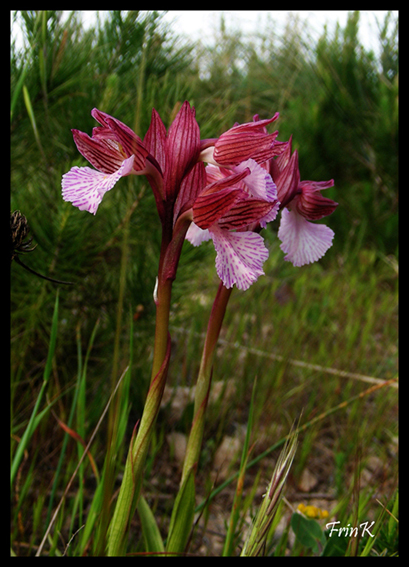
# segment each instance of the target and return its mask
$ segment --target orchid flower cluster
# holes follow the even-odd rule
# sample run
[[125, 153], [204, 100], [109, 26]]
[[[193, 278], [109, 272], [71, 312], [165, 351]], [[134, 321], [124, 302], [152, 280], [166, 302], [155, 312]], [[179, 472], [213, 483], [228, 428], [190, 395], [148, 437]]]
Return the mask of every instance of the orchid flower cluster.
[[236, 124], [218, 138], [201, 140], [194, 109], [185, 101], [167, 132], [159, 114], [153, 109], [150, 126], [143, 140], [122, 122], [96, 109], [90, 113], [102, 125], [94, 128], [91, 136], [73, 129], [73, 137], [79, 151], [95, 169], [87, 167], [74, 167], [62, 177], [62, 199], [95, 215], [104, 196], [122, 177], [130, 175], [145, 175], [152, 188], [161, 222], [166, 231], [174, 231], [181, 219], [189, 223], [186, 238], [195, 246], [212, 239], [216, 252], [216, 273], [228, 289], [235, 284], [238, 289], [245, 290], [263, 274], [263, 264], [268, 256], [268, 251], [259, 232], [281, 212], [281, 220], [278, 235], [285, 258], [297, 267], [320, 259], [332, 244], [334, 233], [329, 227], [311, 222], [331, 214], [338, 204], [321, 195], [321, 190], [333, 186], [333, 180], [325, 182], [300, 181], [297, 150], [292, 153], [291, 142], [277, 141], [278, 132], [268, 133], [266, 127], [278, 118], [278, 112], [270, 119], [260, 120], [256, 114], [251, 123]]
[[157, 111], [153, 108], [150, 126], [143, 140], [128, 127], [117, 119], [97, 109], [92, 110], [91, 114], [101, 126], [93, 128], [92, 136], [73, 129], [74, 141], [79, 151], [93, 167], [74, 167], [62, 178], [62, 195], [64, 200], [95, 215], [105, 194], [123, 177], [131, 175], [144, 175], [152, 189], [162, 229], [162, 237], [157, 279], [154, 295], [156, 306], [155, 341], [150, 385], [141, 419], [131, 441], [120, 490], [107, 535], [107, 553], [112, 556], [124, 553], [126, 537], [135, 507], [145, 505], [140, 496], [145, 461], [166, 380], [170, 357], [169, 319], [172, 284], [175, 278], [183, 243], [186, 239], [195, 246], [211, 239], [216, 251], [216, 269], [220, 282], [210, 315], [195, 392], [194, 416], [187, 445], [180, 486], [172, 514], [165, 552], [182, 553], [186, 547], [194, 516], [194, 481], [203, 435], [205, 413], [211, 382], [214, 353], [227, 304], [234, 285], [241, 290], [246, 290], [264, 273], [263, 265], [268, 257], [268, 251], [260, 232], [281, 213], [278, 235], [286, 259], [298, 267], [321, 259], [332, 244], [334, 233], [329, 227], [313, 222], [333, 213], [338, 204], [321, 195], [321, 191], [333, 185], [333, 180], [322, 182], [300, 181], [297, 151], [292, 152], [292, 139], [286, 142], [277, 141], [278, 132], [269, 133], [267, 127], [278, 119], [278, 113], [262, 121], [256, 114], [252, 122], [235, 125], [217, 138], [201, 139], [194, 108], [186, 101], [181, 106], [170, 127], [166, 129]]

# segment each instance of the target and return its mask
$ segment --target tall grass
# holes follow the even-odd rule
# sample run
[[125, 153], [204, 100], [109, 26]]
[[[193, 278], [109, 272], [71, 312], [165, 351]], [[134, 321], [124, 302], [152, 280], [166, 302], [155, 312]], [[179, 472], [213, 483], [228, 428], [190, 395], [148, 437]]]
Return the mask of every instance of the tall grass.
[[[110, 510], [109, 496], [123, 470], [125, 453], [134, 425], [140, 417], [149, 382], [154, 312], [152, 300], [160, 241], [153, 197], [144, 180], [121, 184], [110, 193], [96, 217], [79, 212], [61, 199], [61, 177], [72, 165], [83, 165], [72, 140], [71, 127], [90, 133], [94, 124], [89, 112], [94, 106], [119, 118], [144, 136], [154, 106], [169, 124], [184, 98], [194, 104], [203, 137], [217, 135], [234, 123], [280, 111], [280, 140], [293, 136], [303, 179], [336, 179], [328, 194], [340, 204], [329, 223], [336, 233], [334, 246], [320, 263], [297, 269], [283, 261], [274, 230], [265, 231], [270, 251], [264, 277], [245, 293], [233, 292], [217, 354], [214, 381], [224, 381], [226, 388], [209, 405], [198, 483], [198, 519], [190, 549], [196, 553], [221, 553], [213, 532], [217, 513], [227, 524], [236, 488], [232, 480], [240, 467], [240, 453], [228, 455], [232, 470], [222, 491], [209, 497], [226, 479], [210, 474], [217, 449], [226, 437], [234, 439], [248, 421], [253, 381], [258, 378], [253, 403], [252, 456], [267, 454], [243, 475], [244, 491], [235, 525], [247, 526], [273, 469], [277, 450], [270, 451], [303, 410], [303, 422], [312, 424], [299, 433], [299, 444], [287, 490], [287, 503], [279, 507], [280, 530], [268, 540], [268, 553], [310, 554], [313, 549], [292, 539], [288, 507], [316, 500], [347, 525], [355, 518], [380, 518], [381, 504], [396, 511], [393, 497], [397, 484], [397, 413], [396, 383], [381, 384], [397, 376], [397, 234], [398, 70], [397, 23], [390, 15], [379, 26], [379, 55], [366, 51], [358, 41], [359, 12], [351, 13], [346, 27], [314, 38], [304, 21], [289, 21], [285, 30], [265, 29], [245, 38], [223, 26], [215, 31], [215, 47], [187, 44], [154, 13], [111, 11], [91, 29], [84, 30], [76, 11], [64, 23], [60, 11], [19, 11], [13, 15], [23, 30], [24, 46], [21, 51], [11, 44], [11, 207], [26, 215], [37, 247], [24, 261], [40, 273], [76, 284], [58, 289], [58, 332], [54, 285], [22, 270], [16, 263], [11, 266], [11, 424], [12, 488], [11, 543], [15, 555], [51, 555], [99, 555], [104, 548], [105, 527], [99, 523], [102, 510]], [[194, 250], [186, 242], [175, 287], [171, 317], [173, 348], [168, 383], [176, 399], [194, 386], [206, 323], [217, 284], [212, 251], [204, 246]], [[194, 406], [188, 401], [175, 418], [175, 403], [169, 402], [161, 411], [147, 467], [144, 495], [164, 534], [172, 506], [167, 494], [176, 492], [180, 472], [168, 436], [170, 429], [187, 435]], [[363, 542], [354, 553], [393, 551], [397, 542], [393, 524], [382, 519], [383, 535], [370, 551]], [[143, 536], [137, 519], [133, 527], [132, 552], [143, 550]], [[238, 553], [244, 536], [230, 533]], [[317, 483], [305, 492], [306, 470]], [[107, 403], [122, 375], [120, 394]], [[45, 540], [45, 534], [59, 502], [60, 506]], [[84, 448], [92, 436], [93, 441], [85, 455]], [[73, 479], [80, 457], [83, 463]]]

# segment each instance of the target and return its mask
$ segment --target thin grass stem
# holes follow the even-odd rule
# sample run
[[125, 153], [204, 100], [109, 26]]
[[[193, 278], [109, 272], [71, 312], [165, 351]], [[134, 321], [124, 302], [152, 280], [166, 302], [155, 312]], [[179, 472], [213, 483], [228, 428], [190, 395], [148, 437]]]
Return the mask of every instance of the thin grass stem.
[[110, 405], [122, 381], [128, 370], [128, 366], [122, 374], [117, 383], [114, 390], [111, 394], [107, 403], [91, 435], [87, 445], [81, 457], [80, 458], [72, 475], [66, 486], [62, 496], [56, 508], [37, 551], [36, 556], [40, 556], [45, 543], [47, 540], [53, 525], [73, 482], [82, 463], [86, 457], [90, 448], [99, 429], [108, 411]]
[[43, 396], [48, 385], [52, 367], [52, 362], [54, 355], [57, 337], [58, 314], [59, 298], [58, 289], [57, 291], [51, 330], [48, 354], [43, 376], [43, 380], [40, 391], [37, 397], [29, 422], [17, 448], [16, 452], [11, 465], [10, 481], [11, 489], [13, 484], [14, 480], [24, 452], [33, 433], [37, 415], [42, 401]]
[[[384, 387], [388, 387], [397, 382], [398, 378], [394, 378], [371, 387], [341, 403], [323, 412], [309, 421], [294, 430], [294, 434], [302, 433], [327, 417], [345, 408], [354, 402], [363, 398]], [[273, 452], [285, 444], [289, 437], [289, 434], [278, 441], [246, 464], [246, 470], [248, 470], [258, 463]], [[215, 497], [235, 480], [238, 478], [240, 471], [238, 471], [212, 491], [208, 498], [196, 507], [195, 512], [197, 513]]]

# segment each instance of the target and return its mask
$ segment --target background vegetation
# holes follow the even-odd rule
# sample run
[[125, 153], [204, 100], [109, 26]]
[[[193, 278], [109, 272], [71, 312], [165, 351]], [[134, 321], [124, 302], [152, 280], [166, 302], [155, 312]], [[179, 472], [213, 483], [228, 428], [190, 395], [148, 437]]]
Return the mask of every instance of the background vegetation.
[[[41, 414], [12, 486], [11, 543], [16, 555], [35, 554], [52, 513], [78, 461], [82, 446], [60, 424], [67, 424], [87, 442], [121, 373], [130, 364], [120, 409], [125, 419], [115, 473], [121, 475], [125, 448], [143, 406], [150, 373], [154, 308], [152, 299], [160, 237], [154, 199], [144, 179], [124, 180], [107, 196], [95, 217], [79, 211], [61, 199], [61, 176], [74, 165], [86, 165], [72, 141], [71, 127], [90, 133], [95, 124], [89, 113], [94, 106], [120, 119], [144, 137], [154, 106], [168, 125], [185, 98], [195, 106], [202, 137], [214, 137], [237, 122], [269, 117], [279, 110], [279, 140], [293, 136], [293, 147], [299, 150], [301, 178], [320, 181], [335, 178], [335, 186], [325, 193], [340, 204], [335, 213], [324, 221], [337, 233], [332, 247], [321, 262], [298, 269], [284, 261], [276, 237], [277, 225], [263, 232], [271, 251], [263, 276], [247, 293], [233, 292], [213, 380], [232, 387], [211, 404], [200, 476], [204, 499], [215, 481], [213, 460], [223, 442], [237, 439], [246, 420], [253, 381], [257, 378], [255, 401], [254, 456], [280, 440], [303, 409], [303, 423], [326, 413], [302, 434], [287, 491], [288, 506], [315, 501], [345, 523], [377, 517], [393, 497], [397, 487], [397, 384], [379, 386], [397, 375], [398, 193], [398, 22], [390, 13], [379, 25], [378, 53], [366, 50], [359, 42], [359, 12], [350, 12], [346, 26], [314, 38], [305, 22], [290, 16], [285, 29], [277, 30], [272, 22], [248, 37], [227, 29], [222, 17], [211, 48], [180, 38], [156, 12], [111, 11], [90, 29], [83, 29], [78, 11], [63, 20], [60, 11], [21, 11], [11, 14], [24, 36], [24, 48], [11, 44], [11, 211], [20, 210], [27, 218], [37, 247], [23, 261], [43, 275], [74, 282], [73, 286], [59, 286], [58, 333]], [[193, 248], [186, 243], [174, 291], [173, 336], [174, 350], [168, 383], [174, 391], [160, 416], [144, 489], [164, 528], [179, 477], [176, 451], [166, 434], [188, 432], [192, 408], [188, 398], [177, 412], [175, 404], [195, 385], [203, 334], [217, 285], [212, 247]], [[43, 384], [57, 287], [27, 272], [14, 262], [11, 268], [11, 454], [13, 458]], [[63, 554], [73, 533], [84, 525], [103, 464], [113, 416], [101, 424], [91, 448], [95, 469], [86, 460], [70, 491], [42, 553]], [[218, 539], [230, 511], [230, 487], [209, 503], [191, 544], [191, 552], [218, 554]], [[266, 485], [274, 460], [274, 451], [249, 471], [246, 484], [250, 496], [241, 516], [245, 527]], [[269, 552], [311, 554], [313, 550], [292, 539], [286, 505], [280, 512], [281, 523]], [[93, 533], [73, 539], [67, 554], [97, 553]], [[378, 538], [372, 553], [394, 553], [397, 539], [389, 532]], [[237, 470], [239, 456], [226, 450], [226, 460]], [[141, 549], [136, 518], [132, 549]], [[380, 389], [366, 395], [365, 391], [376, 384]]]

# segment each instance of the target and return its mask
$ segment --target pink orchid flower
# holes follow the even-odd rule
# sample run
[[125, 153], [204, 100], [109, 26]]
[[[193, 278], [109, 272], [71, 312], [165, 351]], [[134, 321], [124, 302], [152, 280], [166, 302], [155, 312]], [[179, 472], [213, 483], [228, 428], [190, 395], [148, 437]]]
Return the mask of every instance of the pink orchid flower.
[[315, 224], [311, 222], [330, 215], [339, 204], [322, 196], [320, 191], [335, 185], [333, 180], [323, 182], [305, 181], [300, 182], [297, 150], [291, 156], [291, 137], [283, 153], [275, 160], [269, 161], [269, 170], [276, 184], [282, 211], [278, 237], [282, 241], [281, 248], [286, 255], [284, 259], [291, 262], [298, 267], [319, 260], [332, 245], [334, 233], [330, 228], [322, 224]]
[[146, 176], [153, 190], [161, 221], [166, 217], [164, 203], [173, 203], [185, 177], [197, 162], [200, 151], [200, 131], [194, 116], [194, 109], [185, 101], [167, 132], [158, 114], [153, 111], [151, 124], [143, 142], [130, 128], [118, 120], [96, 109], [91, 112], [92, 116], [102, 125], [93, 129], [92, 137], [73, 129], [74, 140], [80, 152], [95, 169], [87, 167], [74, 167], [62, 178], [62, 191], [63, 199], [71, 202], [81, 210], [86, 210], [95, 214], [106, 192], [113, 188], [120, 178], [132, 174]]
[[[291, 142], [277, 142], [277, 132], [268, 133], [267, 126], [278, 118], [278, 112], [271, 118], [262, 120], [256, 115], [251, 123], [236, 124], [217, 138], [200, 141], [200, 130], [195, 118], [195, 111], [186, 100], [167, 131], [158, 113], [153, 108], [151, 122], [143, 141], [127, 125], [95, 108], [91, 114], [100, 123], [90, 135], [73, 129], [73, 137], [79, 151], [95, 169], [88, 167], [73, 167], [62, 179], [62, 198], [80, 209], [95, 214], [106, 192], [112, 189], [121, 177], [129, 175], [145, 175], [153, 190], [159, 215], [169, 243], [176, 234], [178, 246], [173, 249], [180, 251], [182, 234], [186, 234], [192, 244], [197, 245], [212, 238], [216, 251], [216, 269], [225, 286], [246, 289], [263, 273], [262, 266], [268, 255], [263, 239], [257, 232], [276, 217], [278, 209], [283, 209], [278, 235], [285, 258], [297, 266], [318, 260], [332, 244], [334, 232], [324, 225], [310, 222], [331, 214], [338, 204], [323, 197], [319, 191], [333, 185], [333, 181], [324, 182], [300, 181], [297, 152], [291, 153]], [[177, 262], [170, 259], [166, 265], [170, 277], [174, 277], [174, 267]]]
[[[118, 120], [96, 109], [91, 113], [101, 126], [94, 128], [91, 136], [73, 129], [74, 140], [79, 151], [95, 169], [88, 167], [74, 167], [62, 177], [62, 197], [79, 208], [95, 214], [106, 192], [113, 188], [120, 178], [131, 174], [145, 175], [151, 184], [162, 223], [166, 230], [174, 231], [180, 241], [181, 228], [176, 226], [178, 218], [195, 222], [189, 236], [194, 244], [200, 239], [212, 238], [217, 252], [216, 267], [219, 275], [228, 288], [235, 284], [244, 290], [263, 273], [262, 264], [269, 255], [261, 236], [254, 232], [255, 227], [262, 227], [275, 218], [278, 209], [277, 190], [269, 174], [259, 164], [283, 152], [283, 144], [276, 141], [277, 131], [270, 135], [265, 127], [277, 118], [278, 114], [269, 119], [260, 121], [256, 116], [252, 123], [236, 125], [216, 139], [201, 141], [199, 127], [195, 119], [195, 110], [185, 101], [167, 132], [158, 113], [153, 108], [151, 122], [143, 141], [128, 127]], [[166, 266], [169, 274], [173, 274], [175, 262], [171, 259]], [[205, 170], [204, 162], [214, 162]], [[202, 236], [194, 235], [194, 230], [203, 232]]]
[[216, 271], [226, 288], [231, 288], [235, 283], [238, 289], [245, 290], [264, 273], [262, 266], [268, 256], [268, 251], [261, 236], [253, 230], [257, 227], [263, 227], [275, 218], [279, 207], [276, 187], [268, 173], [254, 159], [248, 159], [230, 170], [209, 165], [206, 168], [207, 181], [209, 184], [196, 200], [193, 206], [193, 222], [188, 231], [186, 237], [195, 247], [207, 240], [212, 239], [216, 252]]
[[[240, 289], [245, 290], [264, 273], [262, 267], [269, 254], [263, 239], [256, 231], [265, 227], [267, 223], [275, 219], [279, 205], [276, 186], [268, 173], [259, 165], [282, 153], [287, 144], [276, 140], [278, 132], [268, 134], [266, 126], [278, 118], [278, 112], [271, 119], [261, 120], [255, 115], [252, 123], [236, 124], [216, 139], [202, 141], [200, 159], [208, 164], [206, 168], [207, 183], [211, 184], [198, 196], [193, 206], [193, 222], [188, 231], [186, 237], [195, 247], [207, 240], [212, 240], [216, 250], [216, 271], [226, 287], [230, 288], [235, 284]], [[236, 178], [234, 184], [220, 191], [220, 183], [232, 182], [232, 175], [245, 171], [249, 170], [248, 176], [240, 180]]]
[[123, 123], [100, 111], [95, 109], [90, 113], [102, 125], [93, 129], [92, 137], [77, 130], [72, 130], [75, 143], [79, 151], [96, 169], [92, 169], [88, 167], [74, 167], [62, 177], [62, 195], [64, 200], [71, 202], [81, 210], [86, 210], [95, 215], [105, 193], [111, 189], [121, 177], [131, 174], [142, 174], [148, 172], [149, 166], [146, 162], [147, 152], [138, 136]]

